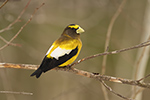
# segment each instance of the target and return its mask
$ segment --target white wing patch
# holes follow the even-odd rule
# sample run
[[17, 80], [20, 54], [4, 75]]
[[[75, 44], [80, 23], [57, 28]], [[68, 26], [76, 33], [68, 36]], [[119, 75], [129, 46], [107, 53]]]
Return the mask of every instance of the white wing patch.
[[[56, 58], [58, 61], [58, 58], [66, 54], [68, 54], [72, 51], [70, 50], [63, 49], [59, 47], [58, 47], [49, 55], [52, 57]], [[46, 55], [49, 54], [49, 53], [53, 47], [54, 46], [51, 46], [47, 53], [46, 54]]]
[[46, 54], [47, 56], [53, 47], [53, 45], [52, 45], [47, 52]]
[[62, 49], [59, 47], [58, 47], [49, 55], [57, 59], [58, 61], [58, 58], [66, 54], [68, 54], [72, 51], [70, 50]]

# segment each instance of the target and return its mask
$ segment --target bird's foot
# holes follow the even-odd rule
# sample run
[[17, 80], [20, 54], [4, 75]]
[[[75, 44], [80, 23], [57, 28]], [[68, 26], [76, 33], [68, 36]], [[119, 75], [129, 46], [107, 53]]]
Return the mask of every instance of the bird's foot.
[[69, 65], [58, 67], [66, 70], [68, 69], [71, 69], [71, 64], [67, 64]]

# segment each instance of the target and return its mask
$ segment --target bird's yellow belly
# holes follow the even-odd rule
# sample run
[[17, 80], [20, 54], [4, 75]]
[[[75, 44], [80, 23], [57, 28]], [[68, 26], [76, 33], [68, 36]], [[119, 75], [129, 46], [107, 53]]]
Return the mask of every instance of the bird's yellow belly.
[[78, 55], [79, 54], [76, 55], [70, 59], [68, 60], [64, 63], [58, 66], [59, 67], [63, 67], [73, 63], [77, 57]]

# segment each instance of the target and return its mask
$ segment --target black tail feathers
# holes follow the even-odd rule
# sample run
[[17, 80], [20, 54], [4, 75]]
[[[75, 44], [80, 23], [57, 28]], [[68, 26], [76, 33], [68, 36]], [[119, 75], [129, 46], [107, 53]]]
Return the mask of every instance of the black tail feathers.
[[36, 78], [39, 78], [41, 75], [42, 74], [42, 70], [40, 69], [38, 69], [29, 76], [35, 76], [36, 74]]

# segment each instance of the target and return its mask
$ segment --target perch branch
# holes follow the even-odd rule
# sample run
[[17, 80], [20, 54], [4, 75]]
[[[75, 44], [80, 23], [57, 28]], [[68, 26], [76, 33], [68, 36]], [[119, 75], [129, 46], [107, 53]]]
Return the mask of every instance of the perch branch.
[[[56, 70], [65, 71], [78, 75], [86, 77], [95, 79], [101, 81], [101, 80], [114, 82], [117, 83], [132, 85], [138, 86], [141, 87], [150, 89], [150, 83], [146, 83], [134, 80], [127, 79], [115, 77], [104, 75], [97, 74], [81, 70], [79, 70], [75, 68], [66, 67], [64, 68], [59, 68], [57, 67], [51, 70]], [[0, 63], [0, 68], [10, 68], [25, 69], [35, 70], [40, 66], [38, 65], [24, 64], [20, 64], [4, 63]]]

